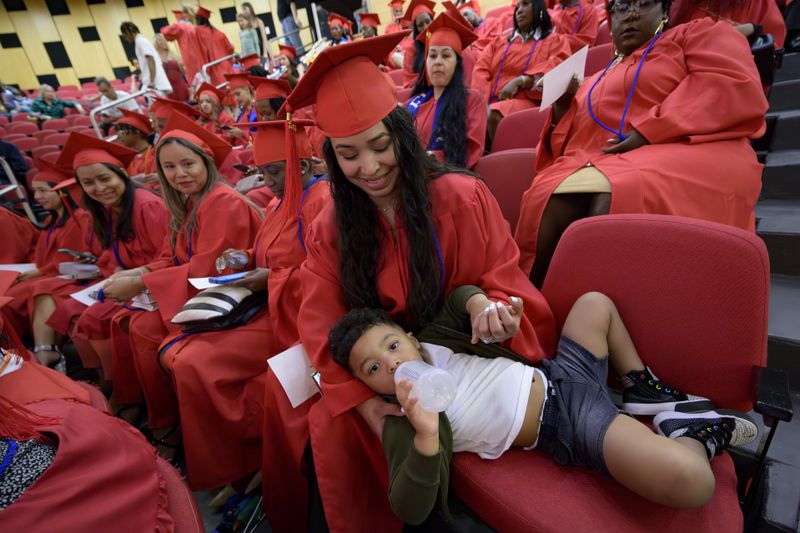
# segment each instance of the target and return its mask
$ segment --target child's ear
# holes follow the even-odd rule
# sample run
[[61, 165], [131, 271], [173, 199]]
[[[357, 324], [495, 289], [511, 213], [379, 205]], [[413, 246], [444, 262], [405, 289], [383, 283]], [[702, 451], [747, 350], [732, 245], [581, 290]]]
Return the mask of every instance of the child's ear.
[[419, 349], [421, 348], [421, 344], [411, 332], [406, 332], [406, 334], [415, 348]]

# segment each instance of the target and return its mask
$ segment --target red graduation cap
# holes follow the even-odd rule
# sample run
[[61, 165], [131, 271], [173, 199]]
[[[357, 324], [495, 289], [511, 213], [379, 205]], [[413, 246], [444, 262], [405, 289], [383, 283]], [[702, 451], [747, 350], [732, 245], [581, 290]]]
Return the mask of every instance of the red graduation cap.
[[407, 30], [369, 39], [352, 42], [326, 49], [319, 54], [287, 99], [282, 110], [288, 113], [316, 103], [316, 119], [318, 127], [329, 137], [347, 137], [362, 132], [380, 121], [398, 105], [395, 88], [377, 66], [409, 34]]
[[408, 23], [414, 23], [419, 15], [426, 13], [433, 17], [435, 4], [432, 0], [412, 0], [405, 13], [402, 20]]
[[470, 9], [476, 13], [476, 14], [480, 14], [480, 7], [472, 0], [468, 0], [462, 4], [458, 8], [459, 11], [462, 12], [466, 9]]
[[279, 44], [279, 55], [283, 55], [295, 60], [298, 59], [296, 48], [292, 46], [283, 44]]
[[248, 78], [255, 89], [255, 101], [266, 100], [274, 98], [286, 98], [292, 90], [289, 84], [285, 79], [272, 79], [252, 76]]
[[246, 56], [240, 57], [240, 61], [242, 65], [242, 68], [246, 70], [252, 67], [258, 66], [262, 66], [261, 59], [258, 54], [250, 54]]
[[367, 25], [377, 29], [381, 23], [378, 13], [363, 13], [360, 15], [360, 19], [362, 26]]
[[211, 16], [211, 12], [207, 9], [201, 6], [197, 6], [196, 10], [195, 11], [195, 15], [198, 16], [202, 17], [208, 20]]
[[340, 26], [344, 28], [348, 27], [348, 22], [349, 22], [347, 18], [343, 16], [333, 12], [331, 12], [327, 20], [328, 26], [330, 26], [335, 24]]
[[71, 177], [72, 173], [71, 171], [67, 172], [59, 170], [54, 163], [37, 157], [36, 161], [36, 165], [39, 170], [28, 182], [29, 187], [32, 189], [32, 181], [39, 181], [51, 183], [55, 185], [68, 182], [75, 183], [75, 179]]
[[250, 81], [251, 76], [246, 73], [227, 73], [223, 76], [230, 82], [229, 89], [244, 88], [252, 89]]
[[[263, 165], [280, 161], [288, 161], [286, 146], [286, 128], [291, 127], [287, 120], [276, 120], [237, 124], [236, 127], [245, 128], [253, 127], [257, 129], [253, 134], [253, 162], [257, 165]], [[307, 120], [295, 120], [290, 123], [295, 127], [297, 131], [292, 131], [295, 145], [295, 158], [299, 160], [312, 157], [313, 151], [305, 129], [315, 125], [313, 121]]]
[[225, 92], [224, 92], [213, 85], [207, 82], [203, 82], [197, 89], [196, 94], [197, 100], [203, 95], [209, 95], [218, 102], [222, 102], [225, 96]]
[[199, 110], [189, 105], [184, 102], [160, 97], [156, 97], [150, 108], [150, 110], [156, 118], [168, 118], [175, 111], [190, 117], [203, 118], [209, 118]]
[[63, 172], [71, 172], [80, 167], [97, 163], [107, 163], [123, 169], [127, 167], [137, 152], [120, 144], [108, 142], [91, 135], [87, 135], [76, 131], [71, 131], [55, 164], [58, 169]]
[[451, 1], [447, 0], [442, 4], [446, 7], [446, 12], [455, 20], [464, 24], [464, 26], [470, 30], [474, 29], [471, 24], [462, 13], [460, 9], [455, 6]]
[[125, 109], [119, 108], [124, 117], [116, 121], [117, 124], [125, 124], [137, 129], [146, 135], [152, 133], [153, 129], [149, 119], [145, 115]]
[[392, 9], [396, 8], [400, 8], [402, 9], [404, 2], [404, 0], [391, 0], [387, 5]]
[[[453, 49], [457, 53], [461, 53], [463, 49], [477, 39], [477, 35], [473, 31], [457, 20], [448, 13], [441, 13], [428, 27], [425, 32], [418, 36], [417, 40], [425, 44], [426, 50], [431, 46], [447, 46]], [[463, 18], [460, 14], [456, 15], [463, 20]]]
[[232, 148], [230, 144], [218, 136], [199, 125], [187, 116], [180, 113], [172, 113], [165, 125], [159, 138], [159, 145], [165, 140], [171, 138], [180, 138], [197, 146], [214, 159], [217, 168], [220, 168], [222, 164], [230, 152]]
[[171, 10], [171, 11], [175, 16], [178, 21], [184, 20], [185, 18], [185, 16], [182, 10]]

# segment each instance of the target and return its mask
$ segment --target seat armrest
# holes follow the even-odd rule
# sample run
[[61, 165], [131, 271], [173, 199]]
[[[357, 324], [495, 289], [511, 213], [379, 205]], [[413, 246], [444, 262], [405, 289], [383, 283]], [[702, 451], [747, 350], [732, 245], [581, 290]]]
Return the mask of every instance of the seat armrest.
[[793, 409], [789, 390], [788, 377], [784, 371], [776, 369], [754, 365], [753, 369], [755, 380], [755, 397], [754, 411], [766, 417], [786, 422], [792, 421]]

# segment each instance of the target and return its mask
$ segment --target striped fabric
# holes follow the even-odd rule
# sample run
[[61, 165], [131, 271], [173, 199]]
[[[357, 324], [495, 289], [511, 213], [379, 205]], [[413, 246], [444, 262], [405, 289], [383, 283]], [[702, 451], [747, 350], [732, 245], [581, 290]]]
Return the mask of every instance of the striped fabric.
[[211, 287], [202, 291], [188, 301], [176, 315], [170, 321], [175, 324], [184, 324], [199, 321], [216, 319], [227, 315], [248, 296], [252, 294], [251, 290], [241, 287], [227, 286]]

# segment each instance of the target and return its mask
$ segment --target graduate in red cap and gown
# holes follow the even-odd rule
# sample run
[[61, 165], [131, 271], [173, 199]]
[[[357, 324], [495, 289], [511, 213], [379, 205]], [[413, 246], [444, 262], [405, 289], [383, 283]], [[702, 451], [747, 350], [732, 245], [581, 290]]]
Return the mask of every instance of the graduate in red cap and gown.
[[413, 87], [424, 70], [424, 44], [416, 40], [433, 21], [435, 3], [430, 0], [412, 0], [407, 9], [403, 18], [403, 23], [409, 25], [412, 29], [411, 39], [405, 40], [403, 52], [403, 87], [408, 88]]
[[[199, 46], [200, 54], [203, 59], [203, 64], [234, 54], [235, 49], [230, 41], [224, 33], [210, 24], [211, 11], [199, 5], [195, 11], [196, 23], [195, 32]], [[232, 71], [233, 61], [230, 59], [208, 68], [208, 73], [214, 86], [220, 85], [225, 82], [224, 73]]]
[[777, 3], [773, 0], [674, 0], [671, 9], [670, 23], [674, 26], [693, 20], [706, 17], [716, 21], [724, 22], [733, 26], [741, 33], [751, 40], [761, 34], [771, 34], [774, 39], [776, 48], [783, 48], [787, 31], [783, 16]]
[[[299, 277], [300, 266], [305, 259], [305, 244], [312, 222], [330, 199], [327, 180], [314, 178], [311, 168], [311, 148], [305, 133], [306, 121], [289, 122], [284, 121], [254, 122], [253, 162], [263, 171], [267, 185], [274, 195], [253, 245], [246, 250], [248, 261], [240, 270], [253, 270], [244, 279], [234, 284], [263, 294], [269, 305], [245, 324], [229, 330], [191, 335], [174, 334], [164, 340], [161, 349], [164, 367], [171, 373], [180, 419], [189, 483], [193, 489], [209, 489], [232, 482], [258, 470], [261, 463], [264, 390], [267, 358], [292, 346], [298, 339], [296, 322], [302, 293]], [[228, 250], [219, 257], [222, 265], [236, 250]], [[290, 150], [285, 149], [287, 141], [294, 143]], [[286, 130], [290, 128], [294, 131], [287, 137]]]
[[350, 21], [345, 17], [336, 13], [330, 13], [330, 14], [327, 20], [328, 27], [331, 34], [330, 45], [333, 46], [339, 45], [350, 41], [346, 34], [346, 29]]
[[177, 41], [187, 78], [191, 82], [200, 70], [205, 61], [203, 57], [200, 53], [202, 49], [198, 39], [195, 26], [185, 18], [182, 12], [173, 10], [173, 14], [177, 17], [177, 22], [161, 28], [160, 33], [169, 41]]
[[261, 224], [260, 212], [239, 193], [221, 181], [217, 169], [231, 151], [231, 145], [197, 125], [184, 115], [176, 113], [171, 116], [161, 135], [156, 151], [159, 175], [165, 202], [171, 214], [170, 231], [160, 257], [144, 266], [121, 272], [104, 287], [105, 296], [123, 304], [146, 289], [159, 308], [155, 311], [122, 311], [123, 317], [118, 314], [115, 320], [129, 318], [128, 331], [138, 380], [148, 407], [149, 424], [161, 445], [173, 448], [179, 436], [177, 429], [178, 414], [172, 383], [159, 362], [159, 346], [166, 336], [180, 329], [169, 321], [197, 291], [187, 283], [189, 278], [217, 275], [216, 260], [228, 248], [245, 249], [250, 247]]
[[[317, 125], [330, 137], [324, 152], [334, 192], [334, 203], [320, 213], [306, 242], [307, 258], [301, 269], [303, 298], [298, 319], [300, 339], [313, 365], [321, 374], [323, 396], [308, 408], [311, 446], [326, 518], [331, 530], [402, 531], [403, 524], [392, 514], [387, 497], [387, 468], [380, 440], [384, 416], [400, 416], [399, 406], [385, 402], [333, 361], [327, 341], [331, 326], [351, 308], [382, 307], [408, 331], [418, 331], [439, 311], [445, 296], [459, 285], [476, 284], [490, 297], [472, 317], [478, 335], [489, 339], [488, 319], [506, 320], [513, 334], [494, 339], [533, 362], [551, 354], [555, 346], [554, 319], [544, 299], [518, 267], [519, 254], [496, 200], [482, 181], [427, 157], [408, 113], [396, 105], [395, 89], [376, 66], [404, 35], [396, 33], [324, 50], [286, 101], [287, 112], [316, 102]], [[270, 514], [270, 524], [284, 525], [306, 512], [300, 463], [306, 444], [303, 424], [286, 422], [284, 439], [296, 467], [295, 474], [279, 480], [286, 507], [277, 515]], [[500, 317], [492, 301], [514, 305], [515, 316]], [[279, 481], [265, 478], [267, 484]]]
[[33, 256], [33, 251], [36, 245], [40, 231], [27, 219], [6, 208], [0, 208], [0, 234], [4, 235], [5, 239], [4, 245], [0, 250], [0, 264], [18, 264], [30, 262]]
[[235, 120], [224, 109], [222, 103], [225, 96], [224, 91], [204, 82], [198, 89], [196, 96], [197, 104], [197, 108], [206, 116], [201, 116], [198, 120], [198, 124], [213, 134], [223, 139], [232, 144], [237, 145], [246, 144], [245, 140], [242, 136], [238, 136], [233, 132]]
[[419, 38], [425, 45], [426, 57], [426, 74], [416, 85], [411, 99], [404, 105], [414, 119], [424, 146], [440, 160], [459, 167], [472, 168], [483, 155], [486, 133], [486, 101], [480, 92], [467, 88], [464, 78], [465, 62], [461, 58], [462, 51], [477, 38], [474, 33], [447, 13], [441, 13]]
[[685, 216], [728, 224], [754, 231], [754, 206], [760, 193], [762, 168], [749, 141], [763, 135], [767, 105], [746, 40], [729, 25], [704, 18], [671, 28], [665, 26], [667, 18], [662, 1], [634, 13], [625, 5], [609, 4], [612, 35], [619, 55], [610, 61], [606, 69], [585, 80], [578, 90], [577, 83], [551, 111], [537, 149], [537, 176], [523, 196], [516, 237], [521, 253], [521, 266], [537, 284], [542, 282], [559, 237], [570, 222], [592, 214], [645, 213]]
[[[250, 80], [251, 76], [245, 73], [234, 73], [224, 75], [230, 83], [228, 88], [235, 101], [238, 108], [238, 112], [235, 121], [239, 123], [246, 122], [255, 122], [257, 119], [257, 113], [255, 109], [253, 89]], [[249, 144], [251, 140], [251, 132], [248, 130], [243, 130], [236, 126], [231, 126], [231, 129], [227, 130], [228, 134], [238, 139], [242, 139]]]
[[[58, 249], [68, 249], [85, 253], [90, 250], [84, 239], [91, 223], [89, 214], [80, 208], [64, 188], [54, 190], [57, 186], [66, 182], [74, 183], [70, 176], [46, 161], [38, 160], [39, 171], [34, 177], [31, 184], [35, 200], [50, 213], [39, 236], [34, 250], [33, 261], [37, 267], [33, 270], [19, 274], [16, 283], [5, 292], [5, 296], [15, 298], [2, 309], [7, 325], [15, 330], [22, 339], [31, 333], [32, 305], [32, 290], [36, 282], [46, 277], [53, 278], [58, 275], [60, 262], [70, 262], [76, 260], [71, 255], [59, 252]], [[62, 358], [50, 351], [42, 354], [41, 362], [48, 365], [57, 364]]]
[[392, 18], [392, 22], [387, 24], [384, 30], [384, 34], [400, 32], [407, 28], [408, 24], [404, 28], [403, 19], [404, 12], [403, 9], [404, 0], [391, 0], [388, 4], [391, 10]]
[[360, 22], [362, 30], [362, 34], [365, 39], [378, 36], [378, 31], [381, 23], [379, 15], [376, 13], [365, 12], [360, 14]]
[[115, 129], [120, 143], [136, 151], [135, 155], [125, 170], [129, 177], [137, 180], [147, 188], [158, 192], [160, 186], [155, 167], [155, 152], [150, 140], [154, 130], [149, 118], [141, 113], [120, 109], [124, 116], [115, 123]]
[[551, 20], [543, 0], [520, 0], [514, 11], [514, 24], [512, 33], [497, 34], [482, 51], [474, 70], [472, 87], [483, 93], [489, 103], [490, 111], [488, 130], [491, 139], [502, 117], [521, 110], [536, 107], [541, 100], [541, 89], [535, 85], [542, 76], [570, 56], [570, 46], [566, 36], [553, 32]]
[[596, 41], [600, 22], [600, 14], [593, 3], [586, 0], [559, 0], [558, 5], [549, 12], [556, 32], [567, 36], [572, 54], [585, 46], [593, 46]]

